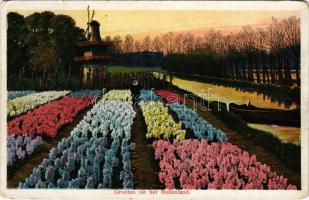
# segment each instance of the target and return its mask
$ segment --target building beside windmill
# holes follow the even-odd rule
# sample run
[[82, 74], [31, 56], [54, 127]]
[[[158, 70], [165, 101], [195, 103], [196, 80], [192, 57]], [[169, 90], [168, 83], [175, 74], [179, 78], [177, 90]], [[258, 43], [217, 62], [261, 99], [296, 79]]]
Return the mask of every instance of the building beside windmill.
[[80, 42], [77, 44], [80, 50], [81, 54], [78, 56], [74, 57], [74, 60], [80, 68], [82, 83], [83, 86], [86, 87], [100, 86], [103, 82], [105, 77], [106, 71], [106, 66], [112, 58], [107, 52], [107, 48], [113, 44], [111, 41], [105, 41], [101, 39], [100, 30], [99, 31], [100, 26], [99, 22], [95, 20], [91, 20], [88, 24], [88, 27], [86, 32], [87, 40]]

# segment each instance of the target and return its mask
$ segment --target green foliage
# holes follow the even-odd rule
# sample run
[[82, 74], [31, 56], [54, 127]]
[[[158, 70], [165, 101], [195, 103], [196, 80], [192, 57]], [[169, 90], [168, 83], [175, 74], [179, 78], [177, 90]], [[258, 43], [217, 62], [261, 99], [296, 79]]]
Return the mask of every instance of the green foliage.
[[7, 35], [7, 64], [8, 76], [9, 78], [13, 78], [15, 76], [19, 75], [19, 73], [25, 73], [27, 65], [27, 53], [26, 55], [27, 48], [26, 44], [25, 37], [28, 33], [27, 29], [23, 26], [25, 22], [25, 18], [21, 15], [17, 13], [13, 12], [12, 12], [7, 15], [8, 24]]
[[83, 30], [78, 27], [76, 27], [76, 23], [75, 22], [71, 17], [64, 15], [56, 15], [50, 20], [51, 26], [52, 31], [51, 36], [52, 39], [55, 43], [56, 48], [59, 55], [60, 64], [65, 67], [66, 72], [68, 70], [68, 66], [73, 65], [73, 59], [74, 55], [77, 55], [78, 51], [76, 44], [79, 41], [84, 39], [84, 37]]
[[80, 70], [74, 70], [73, 63], [73, 56], [78, 53], [78, 49], [76, 43], [81, 40], [85, 39], [83, 30], [77, 27], [74, 19], [69, 16], [63, 15], [55, 15], [53, 12], [47, 11], [39, 13], [37, 12], [25, 17], [16, 13], [8, 13], [8, 76], [17, 77], [22, 71], [25, 79], [32, 78], [33, 81], [42, 78], [44, 82], [53, 78], [53, 82], [57, 85], [58, 77], [60, 72], [65, 73], [68, 77], [70, 67], [73, 69], [71, 74], [78, 74]]

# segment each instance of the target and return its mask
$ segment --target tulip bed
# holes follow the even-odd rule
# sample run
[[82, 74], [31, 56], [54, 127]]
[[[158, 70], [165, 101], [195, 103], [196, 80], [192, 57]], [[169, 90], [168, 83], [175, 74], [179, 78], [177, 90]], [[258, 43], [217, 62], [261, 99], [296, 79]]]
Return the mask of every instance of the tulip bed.
[[36, 149], [43, 143], [42, 138], [39, 136], [33, 137], [29, 136], [25, 136], [17, 135], [19, 136], [13, 135], [11, 135], [7, 137], [7, 164], [8, 166], [12, 166], [17, 160], [22, 160], [27, 156], [31, 155], [34, 151]]
[[35, 91], [8, 91], [7, 98], [8, 101], [14, 99], [18, 97], [20, 97], [35, 93]]
[[168, 108], [165, 107], [162, 102], [156, 101], [157, 102], [153, 101], [145, 102], [143, 101], [139, 103], [139, 104], [142, 109], [143, 115], [144, 116], [147, 127], [147, 131], [146, 138], [153, 138], [160, 139], [163, 135], [163, 138], [167, 139], [172, 138], [180, 139], [184, 139], [186, 131], [181, 129], [182, 124], [180, 123], [176, 123], [168, 112]]
[[166, 105], [169, 109], [176, 113], [180, 121], [184, 124], [186, 128], [193, 130], [194, 133], [197, 138], [201, 139], [205, 139], [208, 141], [225, 141], [228, 139], [225, 133], [220, 130], [215, 128], [208, 122], [202, 118], [194, 111], [190, 109], [186, 106], [183, 104], [176, 103], [172, 103]]
[[282, 176], [278, 176], [276, 173], [271, 171], [270, 167], [257, 161], [255, 156], [251, 156], [245, 151], [241, 150], [236, 146], [226, 142], [214, 143], [208, 144], [206, 140], [189, 140], [175, 141], [171, 143], [168, 141], [159, 140], [152, 143], [155, 150], [155, 158], [160, 160], [160, 166], [161, 170], [159, 174], [160, 181], [165, 184], [166, 188], [171, 189], [178, 187], [182, 189], [297, 189], [296, 187], [287, 183], [287, 179]]
[[7, 109], [7, 113], [8, 117], [14, 117], [24, 113], [28, 111], [29, 110], [33, 109], [38, 106], [59, 98], [69, 93], [69, 91], [48, 91], [44, 92], [36, 93], [21, 97], [18, 97], [8, 102]]
[[123, 101], [132, 101], [132, 98], [130, 90], [112, 90], [110, 91], [103, 96], [103, 100], [116, 101], [114, 100]]
[[156, 93], [159, 95], [165, 100], [169, 103], [173, 103], [177, 102], [179, 103], [183, 103], [186, 101], [183, 98], [176, 94], [167, 90], [156, 90]]
[[134, 144], [128, 144], [131, 137], [131, 127], [135, 114], [131, 101], [100, 101], [88, 112], [84, 118], [73, 130], [70, 137], [64, 139], [55, 147], [50, 151], [49, 158], [44, 160], [37, 168], [34, 168], [32, 173], [24, 182], [19, 184], [19, 188], [109, 188], [113, 187], [113, 177], [115, 169], [120, 169], [119, 177], [122, 181], [122, 187], [126, 189], [133, 188], [133, 178], [130, 154], [130, 150], [134, 148]]
[[55, 137], [59, 128], [65, 124], [72, 122], [74, 118], [80, 111], [89, 106], [93, 103], [93, 99], [90, 97], [79, 98], [66, 96], [62, 99], [50, 102], [25, 114], [13, 119], [8, 122], [8, 134], [17, 134], [33, 136], [36, 135], [45, 135], [49, 137]]

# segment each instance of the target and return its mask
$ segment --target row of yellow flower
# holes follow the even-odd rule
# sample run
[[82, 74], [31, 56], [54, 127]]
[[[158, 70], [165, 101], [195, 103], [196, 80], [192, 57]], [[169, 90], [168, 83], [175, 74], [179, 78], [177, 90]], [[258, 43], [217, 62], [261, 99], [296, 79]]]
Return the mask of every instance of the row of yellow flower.
[[164, 106], [162, 102], [160, 102], [150, 101], [146, 102], [143, 101], [138, 104], [141, 106], [143, 114], [147, 127], [147, 131], [146, 138], [153, 138], [160, 139], [162, 135], [164, 139], [173, 138], [180, 139], [185, 139], [185, 130], [182, 130], [181, 127], [182, 126], [181, 122], [177, 123], [173, 120], [172, 116], [168, 113], [168, 108]]
[[112, 90], [110, 91], [103, 96], [103, 100], [112, 101], [117, 101], [115, 100], [122, 101], [132, 101], [131, 91], [129, 90]]

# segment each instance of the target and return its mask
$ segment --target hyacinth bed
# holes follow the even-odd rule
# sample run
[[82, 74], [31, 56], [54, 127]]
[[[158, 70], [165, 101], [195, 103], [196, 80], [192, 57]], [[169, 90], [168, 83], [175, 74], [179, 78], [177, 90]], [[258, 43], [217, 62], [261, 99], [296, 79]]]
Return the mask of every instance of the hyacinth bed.
[[[26, 162], [33, 156], [37, 155], [49, 140], [58, 140], [44, 153], [49, 152], [47, 160], [45, 155], [40, 162], [33, 167], [32, 172], [16, 183], [20, 189], [37, 188], [116, 189], [135, 189], [141, 186], [134, 182], [135, 175], [143, 165], [138, 164], [134, 165], [134, 160], [139, 155], [143, 155], [141, 160], [150, 160], [150, 167], [155, 168], [152, 172], [158, 183], [160, 188], [173, 189], [298, 189], [290, 184], [286, 178], [272, 171], [270, 167], [258, 161], [254, 155], [250, 155], [229, 141], [226, 133], [215, 127], [209, 122], [187, 106], [184, 99], [178, 95], [168, 90], [142, 90], [138, 98], [138, 107], [134, 109], [130, 90], [111, 90], [104, 94], [105, 88], [101, 90], [57, 91], [50, 91], [30, 94], [18, 97], [8, 102], [11, 109], [8, 113], [7, 166], [11, 169], [20, 161]], [[66, 132], [65, 136], [59, 139], [58, 129], [74, 121], [74, 125]], [[80, 115], [81, 111], [88, 107], [94, 104], [85, 115]], [[141, 149], [146, 152], [148, 147], [149, 155], [140, 154]], [[147, 143], [144, 148], [139, 147], [139, 143]], [[143, 142], [136, 134], [142, 134]], [[156, 181], [147, 178], [146, 182]], [[185, 139], [186, 136], [195, 139]], [[30, 107], [25, 106], [30, 102]], [[75, 120], [78, 115], [80, 120]]]
[[103, 96], [103, 100], [114, 101], [118, 100], [119, 101], [132, 101], [132, 98], [130, 90], [112, 90], [108, 92]]
[[163, 140], [153, 141], [153, 146], [155, 149], [155, 158], [160, 161], [160, 170], [159, 177], [161, 182], [165, 184], [166, 188], [172, 189], [177, 187], [183, 189], [296, 189], [296, 187], [287, 183], [287, 179], [282, 176], [278, 176], [276, 173], [271, 171], [270, 167], [257, 161], [255, 155], [251, 156], [246, 152], [241, 150], [236, 146], [226, 142], [214, 143], [208, 144], [206, 140], [188, 140], [176, 141], [172, 143]]
[[7, 113], [8, 117], [14, 117], [24, 113], [28, 111], [29, 110], [33, 109], [38, 106], [59, 98], [64, 96], [70, 92], [68, 91], [45, 91], [47, 92], [43, 92], [31, 94], [26, 96], [18, 97], [14, 99], [9, 101], [7, 105]]
[[67, 96], [59, 100], [53, 101], [33, 110], [28, 112], [25, 114], [13, 119], [8, 122], [8, 134], [18, 134], [31, 136], [38, 135], [45, 135], [49, 137], [55, 137], [59, 128], [65, 124], [71, 122], [78, 112], [85, 108], [89, 106], [95, 101], [90, 97], [79, 98]]
[[139, 101], [162, 101], [162, 98], [155, 94], [155, 92], [151, 90], [146, 90], [142, 89], [139, 96]]
[[182, 124], [180, 123], [176, 123], [168, 112], [168, 108], [164, 106], [162, 102], [157, 101], [157, 102], [153, 101], [143, 102], [143, 101], [139, 104], [142, 109], [143, 115], [144, 116], [147, 127], [147, 131], [146, 138], [154, 138], [159, 139], [162, 137], [166, 139], [173, 138], [180, 139], [184, 139], [186, 131], [181, 129]]
[[64, 139], [54, 148], [50, 151], [49, 158], [44, 160], [38, 167], [34, 168], [32, 173], [24, 182], [19, 184], [19, 188], [110, 188], [114, 186], [112, 178], [117, 168], [119, 172], [119, 179], [122, 180], [122, 188], [128, 189], [133, 188], [133, 178], [130, 154], [130, 150], [134, 149], [134, 144], [128, 144], [131, 137], [131, 127], [135, 114], [131, 101], [101, 101], [90, 110], [81, 122], [73, 130], [70, 137]]
[[41, 137], [39, 136], [34, 137], [28, 136], [15, 135], [11, 135], [7, 137], [7, 164], [8, 166], [12, 166], [17, 160], [24, 160], [26, 157], [31, 155], [43, 142]]
[[18, 97], [20, 97], [35, 93], [35, 91], [25, 90], [27, 91], [8, 91], [7, 98], [8, 101], [14, 99]]
[[69, 96], [76, 97], [100, 97], [102, 94], [103, 90], [81, 90], [77, 91], [72, 91], [69, 95]]
[[196, 137], [201, 139], [205, 139], [208, 141], [227, 141], [227, 137], [225, 133], [220, 130], [213, 127], [210, 123], [203, 119], [194, 111], [183, 104], [175, 103], [171, 103], [166, 106], [172, 111], [176, 113], [180, 121], [184, 124], [186, 128], [191, 129]]
[[169, 103], [176, 103], [176, 102], [180, 103], [184, 103], [186, 101], [183, 98], [176, 94], [167, 90], [156, 90], [156, 93], [162, 97], [163, 99]]

